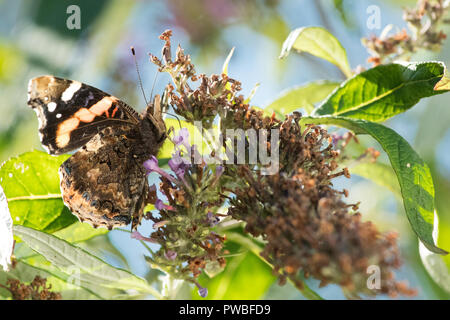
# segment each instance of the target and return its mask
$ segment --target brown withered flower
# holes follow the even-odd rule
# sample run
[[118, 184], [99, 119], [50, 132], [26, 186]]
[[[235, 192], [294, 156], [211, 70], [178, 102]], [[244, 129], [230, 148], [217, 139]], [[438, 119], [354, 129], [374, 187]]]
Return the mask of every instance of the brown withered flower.
[[[336, 160], [339, 154], [333, 147], [330, 136], [325, 129], [314, 125], [307, 125], [304, 129], [299, 125], [300, 115], [290, 116], [280, 125], [280, 161], [283, 165], [276, 175], [262, 175], [244, 165], [237, 168], [236, 174], [245, 181], [245, 187], [234, 190], [236, 197], [231, 202], [229, 213], [236, 219], [246, 221], [245, 231], [256, 237], [262, 236], [266, 243], [261, 255], [273, 265], [275, 274], [280, 275], [281, 284], [288, 278], [301, 289], [300, 273], [320, 280], [322, 286], [332, 283], [340, 285], [347, 296], [351, 298], [359, 297], [360, 294], [371, 295], [382, 293], [392, 296], [399, 294], [412, 295], [416, 292], [403, 283], [394, 281], [393, 270], [399, 268], [401, 263], [394, 233], [381, 234], [372, 223], [362, 221], [357, 204], [347, 204], [342, 200], [349, 192], [334, 189], [331, 181], [338, 176], [350, 177], [347, 168], [339, 170]], [[370, 289], [367, 284], [369, 266], [377, 266], [380, 271], [381, 285], [379, 289]]]
[[3, 288], [7, 290], [11, 293], [13, 300], [61, 300], [61, 293], [49, 291], [51, 290], [51, 285], [47, 286], [47, 279], [36, 276], [30, 284], [26, 284], [16, 279], [8, 278], [6, 285], [0, 285]]
[[448, 12], [450, 5], [449, 1], [439, 0], [419, 0], [416, 7], [412, 9], [404, 9], [403, 19], [408, 23], [410, 34], [404, 29], [391, 35], [386, 35], [379, 37], [373, 35], [368, 38], [361, 39], [371, 55], [368, 60], [375, 65], [392, 62], [396, 59], [407, 59], [419, 49], [434, 50], [439, 50], [446, 38], [445, 33], [439, 29], [444, 21], [445, 16]]

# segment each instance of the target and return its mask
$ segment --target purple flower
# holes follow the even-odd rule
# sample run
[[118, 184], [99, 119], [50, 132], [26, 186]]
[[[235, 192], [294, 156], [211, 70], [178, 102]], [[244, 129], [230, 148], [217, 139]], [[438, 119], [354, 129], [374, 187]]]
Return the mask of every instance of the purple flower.
[[342, 140], [343, 140], [343, 136], [335, 132], [331, 134], [332, 140], [332, 144], [335, 146], [337, 146], [338, 142]]
[[157, 173], [160, 169], [161, 170], [158, 165], [158, 161], [156, 157], [152, 155], [148, 161], [147, 159], [144, 163], [144, 166], [147, 171], [150, 172], [156, 171]]
[[162, 176], [166, 177], [166, 178], [174, 183], [176, 182], [174, 178], [173, 177], [158, 166], [158, 161], [156, 157], [152, 155], [150, 159], [145, 161], [143, 165], [144, 165], [144, 167], [147, 171], [147, 173], [156, 172]]
[[168, 210], [175, 211], [175, 210], [172, 206], [164, 204], [163, 200], [157, 199], [155, 203], [155, 207], [156, 209], [161, 211], [162, 210]]
[[219, 223], [220, 221], [220, 219], [214, 215], [213, 214], [213, 213], [209, 211], [207, 214], [207, 218], [209, 222], [211, 227], [213, 227]]
[[177, 150], [172, 156], [168, 163], [169, 166], [176, 175], [184, 184], [188, 189], [191, 189], [189, 185], [185, 179], [185, 173], [186, 169], [190, 166], [188, 164], [184, 162], [184, 160], [181, 156], [180, 150]]
[[179, 178], [184, 176], [185, 170], [187, 167], [187, 165], [182, 158], [179, 150], [178, 150], [171, 156], [173, 157], [169, 160], [168, 164], [171, 169], [177, 176]]
[[208, 289], [200, 286], [201, 285], [198, 285], [199, 289], [198, 288], [198, 293], [202, 298], [206, 298], [208, 294]]
[[165, 256], [168, 260], [172, 260], [172, 261], [176, 259], [177, 255], [177, 252], [171, 250], [167, 250], [169, 251], [166, 251], [164, 255], [165, 255]]
[[175, 145], [175, 146], [179, 147], [183, 144], [189, 153], [191, 146], [189, 142], [189, 132], [187, 128], [182, 128], [178, 131], [178, 135], [173, 138], [173, 142]]
[[212, 182], [211, 181], [211, 186], [214, 186], [217, 182], [223, 173], [224, 171], [224, 167], [219, 165], [217, 167], [216, 165], [215, 176]]
[[216, 177], [219, 178], [222, 174], [224, 171], [224, 167], [219, 165], [216, 168]]
[[153, 243], [158, 243], [154, 239], [147, 237], [144, 236], [137, 231], [133, 231], [131, 234], [131, 238], [142, 241], [152, 242]]

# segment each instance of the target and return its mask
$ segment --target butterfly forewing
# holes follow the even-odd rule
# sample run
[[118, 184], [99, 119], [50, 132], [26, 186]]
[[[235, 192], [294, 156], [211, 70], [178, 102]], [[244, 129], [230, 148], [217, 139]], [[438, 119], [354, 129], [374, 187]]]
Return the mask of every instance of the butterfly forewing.
[[84, 145], [96, 134], [104, 128], [116, 125], [137, 125], [140, 120], [139, 114], [132, 108], [117, 98], [91, 86], [76, 81], [68, 80], [52, 76], [41, 76], [30, 80], [28, 87], [28, 105], [35, 110], [39, 120], [39, 132], [42, 145], [52, 154], [61, 154], [78, 148]]

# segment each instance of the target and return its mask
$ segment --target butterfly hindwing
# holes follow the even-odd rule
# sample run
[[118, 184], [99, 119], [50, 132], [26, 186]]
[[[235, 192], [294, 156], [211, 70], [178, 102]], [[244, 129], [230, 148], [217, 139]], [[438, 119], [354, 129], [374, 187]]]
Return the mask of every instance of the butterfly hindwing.
[[42, 145], [52, 154], [61, 154], [79, 148], [88, 142], [93, 136], [106, 127], [114, 125], [137, 125], [140, 120], [139, 114], [132, 108], [117, 98], [91, 86], [76, 81], [68, 80], [52, 76], [41, 76], [30, 80], [28, 87], [28, 105], [35, 110], [39, 120], [39, 131]]

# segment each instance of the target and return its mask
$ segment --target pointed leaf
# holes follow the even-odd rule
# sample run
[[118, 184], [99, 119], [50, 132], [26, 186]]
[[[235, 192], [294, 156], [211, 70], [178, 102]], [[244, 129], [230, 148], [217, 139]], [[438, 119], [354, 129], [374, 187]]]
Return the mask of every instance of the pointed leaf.
[[339, 116], [379, 122], [390, 118], [397, 114], [404, 112], [419, 102], [422, 98], [445, 92], [446, 91], [435, 91], [434, 87], [442, 78], [444, 74], [445, 66], [442, 62], [419, 62], [417, 63], [397, 63], [386, 65], [381, 65], [361, 73], [347, 80], [337, 89], [313, 112], [313, 116], [326, 115]]
[[326, 60], [334, 64], [339, 67], [346, 77], [350, 77], [352, 73], [347, 57], [346, 51], [336, 37], [332, 35], [329, 31], [321, 27], [302, 27], [294, 30], [289, 34], [282, 47], [280, 58], [285, 58], [293, 48], [299, 52], [305, 52]]

